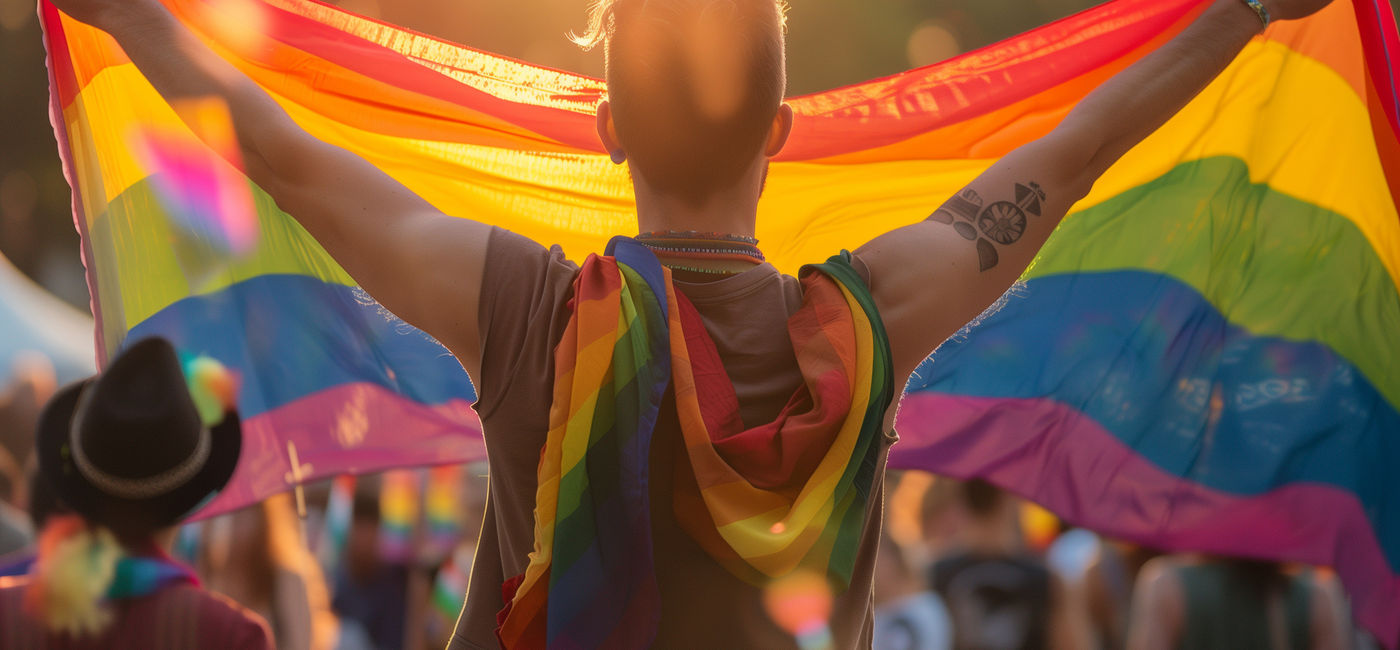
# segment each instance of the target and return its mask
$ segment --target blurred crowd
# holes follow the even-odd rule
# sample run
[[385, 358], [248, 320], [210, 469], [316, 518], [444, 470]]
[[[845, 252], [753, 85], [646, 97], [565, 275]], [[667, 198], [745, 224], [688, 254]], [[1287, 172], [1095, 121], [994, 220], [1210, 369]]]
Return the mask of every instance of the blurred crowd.
[[[1375, 648], [1374, 640], [1352, 626], [1345, 594], [1329, 570], [1223, 557], [1172, 555], [1068, 526], [1051, 514], [981, 480], [961, 481], [916, 472], [892, 473], [876, 574], [874, 646], [879, 649], [1186, 648]], [[168, 541], [171, 557], [194, 570], [204, 588], [232, 600], [264, 620], [275, 647], [293, 650], [342, 648], [348, 650], [444, 648], [462, 603], [485, 503], [485, 465], [403, 470], [317, 482], [244, 509], [180, 526]], [[27, 357], [0, 393], [0, 577], [30, 572], [39, 531], [65, 509], [37, 475], [32, 432], [42, 407], [55, 391], [53, 372], [40, 358]]]
[[[173, 561], [193, 570], [200, 585], [262, 618], [274, 647], [287, 650], [441, 648], [446, 645], [464, 597], [485, 498], [485, 464], [390, 471], [384, 474], [317, 482], [239, 510], [179, 526], [170, 536], [156, 535]], [[7, 385], [0, 386], [0, 588], [32, 572], [44, 532], [69, 514], [39, 470], [33, 436], [43, 408], [57, 391], [53, 370], [40, 356], [29, 356], [14, 368]], [[7, 635], [0, 633], [0, 647], [6, 647]]]
[[1326, 568], [1196, 554], [1169, 554], [1067, 525], [1048, 512], [982, 480], [960, 481], [912, 471], [888, 477], [894, 486], [886, 505], [887, 525], [875, 581], [876, 649], [983, 649], [1084, 648], [1149, 650], [1159, 648], [1232, 648], [1357, 649], [1378, 647], [1373, 638], [1352, 625], [1347, 599], [1335, 575]]

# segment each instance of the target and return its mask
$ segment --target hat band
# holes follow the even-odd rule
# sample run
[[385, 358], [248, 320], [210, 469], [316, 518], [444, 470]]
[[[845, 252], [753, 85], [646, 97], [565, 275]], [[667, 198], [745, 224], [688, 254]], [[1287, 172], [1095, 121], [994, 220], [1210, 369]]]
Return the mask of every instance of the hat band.
[[187, 483], [202, 469], [209, 457], [212, 448], [211, 433], [208, 428], [201, 428], [195, 448], [189, 456], [176, 466], [152, 476], [134, 479], [112, 475], [95, 466], [86, 455], [77, 437], [84, 411], [80, 409], [70, 428], [69, 439], [72, 459], [80, 475], [104, 493], [121, 498], [136, 500], [161, 496]]

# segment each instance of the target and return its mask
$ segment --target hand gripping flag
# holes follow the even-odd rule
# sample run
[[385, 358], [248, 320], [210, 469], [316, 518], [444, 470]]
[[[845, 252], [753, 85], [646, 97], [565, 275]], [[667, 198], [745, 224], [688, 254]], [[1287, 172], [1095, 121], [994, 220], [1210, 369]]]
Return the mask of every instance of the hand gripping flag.
[[[1335, 565], [1354, 598], [1358, 618], [1390, 646], [1400, 643], [1400, 491], [1390, 473], [1400, 465], [1400, 128], [1394, 67], [1400, 54], [1392, 13], [1382, 0], [1338, 0], [1316, 17], [1273, 25], [1188, 107], [1114, 166], [1071, 212], [1017, 290], [922, 366], [907, 388], [891, 465], [989, 479], [1036, 500], [1076, 523], [1160, 547]], [[216, 109], [184, 106], [182, 123], [108, 37], [43, 5], [55, 130], [71, 184], [103, 360], [131, 338], [160, 333], [191, 353], [212, 355], [240, 374], [246, 443], [237, 477], [204, 514], [225, 511], [307, 480], [339, 473], [474, 459], [484, 454], [466, 375], [440, 345], [382, 310], [266, 195], [208, 155], [229, 145]], [[176, 16], [267, 91], [311, 134], [364, 156], [447, 213], [506, 227], [582, 258], [635, 227], [629, 182], [595, 140], [593, 111], [605, 88], [600, 81], [498, 57], [360, 17], [308, 0], [165, 0]], [[1207, 4], [1199, 0], [1119, 0], [940, 64], [791, 101], [797, 116], [791, 143], [773, 166], [757, 224], [767, 257], [785, 272], [921, 219], [1000, 156], [1046, 133], [1091, 89], [1182, 30]], [[229, 217], [249, 205], [255, 224]], [[1038, 197], [1028, 186], [1021, 196], [1029, 211]]]

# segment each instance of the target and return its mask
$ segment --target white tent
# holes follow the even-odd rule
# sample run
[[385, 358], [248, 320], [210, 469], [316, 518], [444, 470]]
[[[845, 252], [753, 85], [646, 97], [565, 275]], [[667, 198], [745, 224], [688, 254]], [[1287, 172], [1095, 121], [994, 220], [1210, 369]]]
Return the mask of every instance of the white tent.
[[60, 385], [95, 373], [94, 321], [91, 317], [75, 309], [31, 281], [0, 254], [0, 387], [7, 382], [15, 361], [28, 352], [39, 352], [51, 360]]

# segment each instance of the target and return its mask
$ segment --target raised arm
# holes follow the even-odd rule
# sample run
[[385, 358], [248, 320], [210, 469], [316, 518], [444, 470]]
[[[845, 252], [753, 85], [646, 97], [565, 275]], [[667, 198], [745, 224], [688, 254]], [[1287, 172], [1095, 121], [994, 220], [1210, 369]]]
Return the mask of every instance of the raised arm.
[[[1261, 17], [1242, 0], [1215, 0], [1194, 23], [1166, 44], [1100, 86], [1081, 101], [1052, 132], [1009, 153], [945, 203], [927, 220], [891, 232], [871, 241], [858, 252], [871, 269], [872, 290], [890, 335], [897, 379], [904, 380], [931, 350], [998, 299], [1018, 278], [1071, 206], [1087, 194], [1096, 180], [1125, 153], [1166, 122], [1222, 71], [1262, 27]], [[1274, 20], [1304, 17], [1324, 7], [1331, 0], [1263, 0]]]
[[368, 293], [396, 314], [434, 336], [454, 351], [473, 376], [480, 365], [476, 314], [489, 227], [481, 223], [445, 215], [397, 181], [353, 153], [318, 140], [302, 130], [266, 92], [202, 44], [156, 0], [56, 0], [55, 5], [73, 17], [109, 32], [166, 101], [213, 97], [227, 104], [239, 142], [246, 174], [275, 200], [280, 208], [294, 217]]

